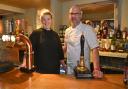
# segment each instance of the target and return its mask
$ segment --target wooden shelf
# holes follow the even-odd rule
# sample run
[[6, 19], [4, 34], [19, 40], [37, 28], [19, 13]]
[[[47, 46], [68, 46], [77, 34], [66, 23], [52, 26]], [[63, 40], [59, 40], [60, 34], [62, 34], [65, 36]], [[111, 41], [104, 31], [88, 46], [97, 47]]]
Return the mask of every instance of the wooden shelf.
[[123, 58], [127, 58], [128, 54], [128, 53], [124, 53], [114, 52], [109, 52], [99, 51], [99, 55], [101, 56], [114, 57]]

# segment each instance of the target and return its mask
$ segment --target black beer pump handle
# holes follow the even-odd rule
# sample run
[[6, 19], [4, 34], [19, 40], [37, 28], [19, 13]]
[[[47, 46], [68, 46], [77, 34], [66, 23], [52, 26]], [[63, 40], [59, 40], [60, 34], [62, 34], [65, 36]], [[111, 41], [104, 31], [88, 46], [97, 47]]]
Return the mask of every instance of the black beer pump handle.
[[84, 44], [85, 40], [83, 32], [80, 39], [81, 49], [81, 56], [84, 56]]

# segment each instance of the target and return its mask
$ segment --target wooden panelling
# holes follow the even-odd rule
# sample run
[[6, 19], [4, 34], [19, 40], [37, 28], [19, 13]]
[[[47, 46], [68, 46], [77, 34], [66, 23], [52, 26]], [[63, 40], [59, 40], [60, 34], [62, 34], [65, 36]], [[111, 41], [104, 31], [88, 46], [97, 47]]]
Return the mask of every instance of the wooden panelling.
[[15, 48], [11, 48], [1, 47], [0, 50], [0, 61], [10, 61], [16, 64], [17, 64], [21, 63], [19, 61], [19, 52], [18, 48], [13, 47]]

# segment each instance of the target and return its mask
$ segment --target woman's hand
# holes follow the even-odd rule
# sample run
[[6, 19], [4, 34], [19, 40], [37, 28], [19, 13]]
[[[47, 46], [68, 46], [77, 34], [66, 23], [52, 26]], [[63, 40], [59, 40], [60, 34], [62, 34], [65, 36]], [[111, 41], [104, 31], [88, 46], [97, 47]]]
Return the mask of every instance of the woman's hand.
[[61, 64], [60, 67], [62, 67], [65, 71], [66, 73], [67, 71], [67, 66], [64, 61], [65, 60], [61, 60], [60, 63]]

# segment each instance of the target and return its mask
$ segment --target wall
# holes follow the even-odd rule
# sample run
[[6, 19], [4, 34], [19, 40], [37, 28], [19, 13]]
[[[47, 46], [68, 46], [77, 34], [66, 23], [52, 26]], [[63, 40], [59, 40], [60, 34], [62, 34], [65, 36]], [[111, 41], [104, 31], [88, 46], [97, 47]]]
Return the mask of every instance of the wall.
[[79, 4], [77, 5], [81, 4], [85, 4], [97, 2], [102, 1], [107, 1], [105, 0], [70, 0], [72, 1], [63, 2], [62, 6], [63, 5], [62, 11], [62, 15], [63, 19], [62, 20], [62, 24], [69, 25], [68, 16], [68, 14], [69, 8], [73, 5]]
[[36, 18], [37, 10], [33, 8], [29, 9], [26, 9], [26, 14], [25, 12], [24, 17], [27, 23], [27, 31], [30, 33], [34, 30], [36, 29]]
[[0, 36], [3, 32], [3, 22], [0, 16]]
[[121, 6], [121, 11], [118, 13], [121, 13], [121, 27], [122, 31], [126, 26], [128, 29], [128, 10], [127, 12], [128, 6], [128, 0], [120, 0]]
[[54, 19], [53, 23], [54, 27], [53, 27], [56, 32], [57, 30], [57, 33], [59, 29], [59, 25], [63, 24], [62, 23], [62, 6], [63, 8], [62, 3], [60, 0], [51, 0], [51, 10], [53, 13], [54, 14], [53, 19]]

